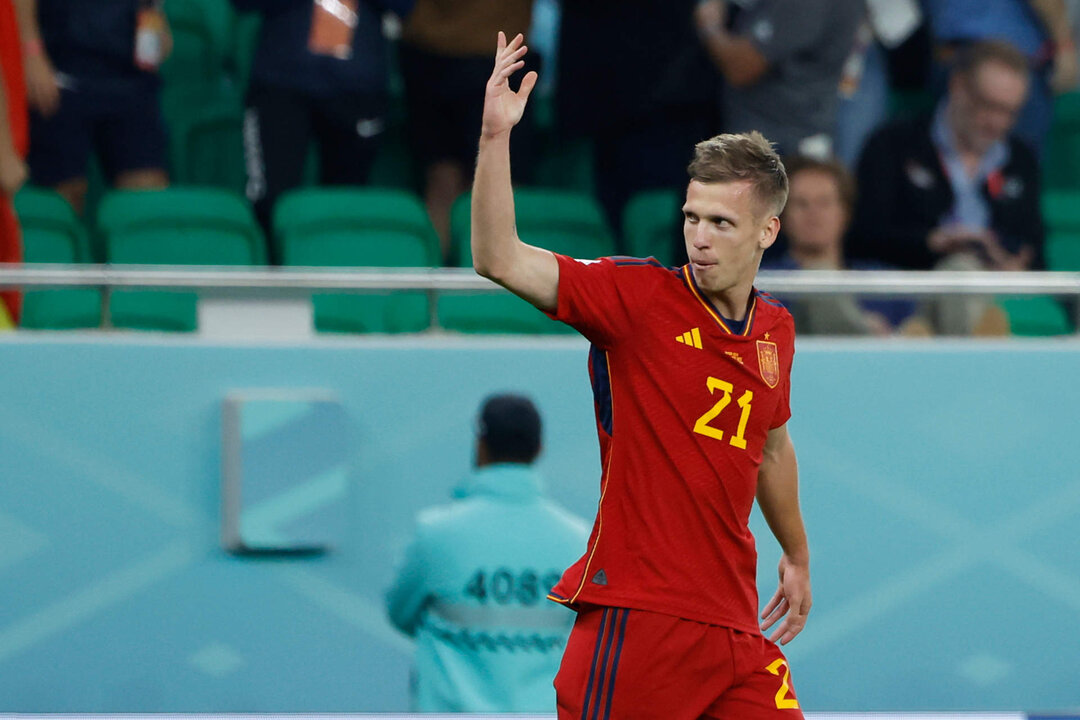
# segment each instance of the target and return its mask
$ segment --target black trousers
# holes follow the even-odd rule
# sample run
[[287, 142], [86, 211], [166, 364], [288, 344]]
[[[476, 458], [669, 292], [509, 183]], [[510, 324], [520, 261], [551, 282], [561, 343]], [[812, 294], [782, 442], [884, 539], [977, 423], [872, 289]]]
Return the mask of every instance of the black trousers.
[[247, 176], [246, 193], [254, 207], [257, 218], [270, 239], [272, 231], [272, 214], [274, 203], [281, 194], [302, 184], [307, 156], [313, 140], [318, 152], [320, 185], [361, 185], [366, 183], [385, 127], [386, 99], [381, 95], [346, 94], [329, 97], [315, 97], [290, 89], [253, 84], [247, 95], [244, 122], [244, 141]]

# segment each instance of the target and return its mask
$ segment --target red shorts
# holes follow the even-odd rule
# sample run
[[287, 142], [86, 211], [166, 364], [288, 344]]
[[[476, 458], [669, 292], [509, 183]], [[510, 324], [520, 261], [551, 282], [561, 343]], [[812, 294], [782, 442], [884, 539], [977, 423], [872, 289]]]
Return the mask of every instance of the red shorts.
[[559, 720], [697, 720], [701, 719], [746, 720], [801, 720], [803, 716], [791, 684], [787, 660], [776, 645], [762, 636], [646, 611], [590, 606], [579, 612], [555, 681]]

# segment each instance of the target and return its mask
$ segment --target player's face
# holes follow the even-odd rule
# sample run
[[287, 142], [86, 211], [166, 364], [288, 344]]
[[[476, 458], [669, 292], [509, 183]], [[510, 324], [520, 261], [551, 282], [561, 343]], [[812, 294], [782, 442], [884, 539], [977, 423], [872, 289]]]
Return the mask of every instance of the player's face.
[[811, 253], [820, 253], [838, 251], [848, 222], [848, 217], [836, 179], [828, 172], [806, 168], [790, 177], [790, 190], [783, 216], [785, 233], [793, 249]]
[[757, 271], [762, 252], [774, 242], [779, 228], [779, 220], [763, 207], [757, 198], [749, 181], [718, 183], [703, 183], [693, 179], [689, 184], [683, 209], [685, 246], [697, 284], [707, 293], [721, 293], [745, 283], [751, 283]]

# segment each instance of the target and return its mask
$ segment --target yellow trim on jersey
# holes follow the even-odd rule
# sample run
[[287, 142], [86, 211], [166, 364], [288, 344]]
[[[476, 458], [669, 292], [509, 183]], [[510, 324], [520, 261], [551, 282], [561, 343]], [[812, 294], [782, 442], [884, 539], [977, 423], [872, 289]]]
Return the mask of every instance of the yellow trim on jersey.
[[[581, 584], [570, 599], [565, 602], [572, 605], [581, 594], [589, 576], [590, 566], [601, 538], [602, 530], [602, 514], [603, 504], [610, 479], [610, 467], [613, 455], [613, 449], [610, 444], [614, 442], [613, 435], [609, 440], [607, 464], [603, 476], [604, 480], [598, 505], [596, 537], [582, 572]], [[605, 350], [605, 363], [607, 367], [609, 383], [611, 376], [609, 355]], [[614, 429], [614, 394], [612, 390], [611, 408], [612, 418], [612, 429]]]

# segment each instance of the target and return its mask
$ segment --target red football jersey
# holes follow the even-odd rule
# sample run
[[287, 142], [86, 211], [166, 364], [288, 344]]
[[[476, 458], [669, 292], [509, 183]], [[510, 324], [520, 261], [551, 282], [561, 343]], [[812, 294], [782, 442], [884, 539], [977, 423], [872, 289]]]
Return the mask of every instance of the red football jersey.
[[619, 258], [585, 261], [558, 256], [560, 275], [555, 318], [574, 327], [592, 342], [590, 362], [602, 462], [601, 497], [593, 530], [584, 556], [566, 571], [548, 597], [565, 604], [588, 603], [648, 610], [759, 634], [755, 543], [748, 525], [767, 433], [789, 420], [789, 380], [794, 351], [794, 322], [785, 308], [768, 294], [755, 290], [743, 332], [736, 334], [698, 287], [689, 266], [668, 269], [653, 259]]

